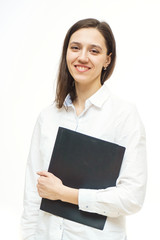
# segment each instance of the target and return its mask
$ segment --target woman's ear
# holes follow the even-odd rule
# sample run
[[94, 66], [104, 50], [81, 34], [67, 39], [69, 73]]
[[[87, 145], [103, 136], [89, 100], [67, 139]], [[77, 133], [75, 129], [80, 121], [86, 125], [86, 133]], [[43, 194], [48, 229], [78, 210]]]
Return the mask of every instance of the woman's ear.
[[104, 68], [107, 68], [108, 66], [111, 62], [111, 57], [112, 53], [111, 52], [108, 56], [107, 54], [106, 62], [104, 66]]

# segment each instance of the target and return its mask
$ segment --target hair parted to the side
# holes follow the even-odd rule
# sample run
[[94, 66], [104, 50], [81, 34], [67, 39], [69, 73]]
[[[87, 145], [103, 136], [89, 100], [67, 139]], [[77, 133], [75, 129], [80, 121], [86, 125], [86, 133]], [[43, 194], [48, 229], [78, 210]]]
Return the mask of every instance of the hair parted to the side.
[[107, 55], [111, 55], [111, 61], [106, 70], [102, 69], [101, 78], [101, 82], [102, 86], [103, 84], [111, 75], [113, 71], [115, 66], [116, 56], [116, 45], [115, 41], [114, 36], [110, 27], [106, 22], [101, 22], [96, 19], [91, 18], [85, 19], [84, 19], [77, 22], [69, 29], [64, 40], [63, 48], [60, 62], [58, 75], [56, 93], [56, 103], [58, 108], [61, 108], [67, 95], [70, 94], [72, 102], [76, 99], [76, 91], [73, 77], [71, 75], [68, 69], [66, 60], [66, 56], [69, 42], [72, 34], [78, 30], [84, 28], [96, 28], [102, 35], [104, 37], [107, 49]]

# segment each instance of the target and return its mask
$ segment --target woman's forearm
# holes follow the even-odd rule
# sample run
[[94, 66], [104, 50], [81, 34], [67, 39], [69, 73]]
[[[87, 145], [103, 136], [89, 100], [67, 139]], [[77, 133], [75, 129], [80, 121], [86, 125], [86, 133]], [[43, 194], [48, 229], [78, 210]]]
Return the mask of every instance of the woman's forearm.
[[72, 188], [71, 188], [63, 185], [62, 192], [61, 190], [60, 196], [60, 200], [64, 202], [72, 203], [73, 204], [78, 205], [78, 191], [80, 190]]

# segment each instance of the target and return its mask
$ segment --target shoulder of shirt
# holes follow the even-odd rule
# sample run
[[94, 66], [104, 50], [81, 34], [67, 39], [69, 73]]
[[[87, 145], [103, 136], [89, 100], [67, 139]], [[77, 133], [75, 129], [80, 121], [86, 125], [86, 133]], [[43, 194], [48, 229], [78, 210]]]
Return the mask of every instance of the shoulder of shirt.
[[119, 120], [119, 122], [123, 119], [122, 123], [123, 121], [126, 125], [128, 121], [134, 122], [134, 127], [135, 127], [137, 123], [137, 126], [141, 126], [141, 130], [142, 128], [144, 132], [145, 132], [143, 124], [137, 107], [135, 103], [125, 99], [124, 98], [114, 94], [110, 91], [110, 98], [113, 110], [113, 111], [116, 115], [117, 123]]
[[115, 94], [108, 88], [109, 93], [111, 102], [112, 102], [113, 107], [117, 108], [117, 110], [122, 111], [130, 112], [135, 111], [137, 111], [137, 107], [135, 103], [128, 100], [120, 96]]
[[54, 101], [53, 103], [43, 108], [40, 112], [38, 116], [38, 121], [40, 121], [40, 122], [45, 120], [46, 119], [47, 119], [52, 116], [56, 114], [56, 113], [61, 111], [62, 110], [56, 107], [56, 103]]

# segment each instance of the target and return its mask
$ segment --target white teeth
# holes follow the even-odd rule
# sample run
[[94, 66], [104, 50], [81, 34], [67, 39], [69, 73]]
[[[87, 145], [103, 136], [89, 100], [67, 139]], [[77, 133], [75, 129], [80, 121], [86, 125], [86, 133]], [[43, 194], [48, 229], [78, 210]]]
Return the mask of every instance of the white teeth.
[[87, 67], [77, 66], [77, 69], [80, 71], [84, 71], [88, 69]]

